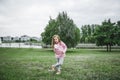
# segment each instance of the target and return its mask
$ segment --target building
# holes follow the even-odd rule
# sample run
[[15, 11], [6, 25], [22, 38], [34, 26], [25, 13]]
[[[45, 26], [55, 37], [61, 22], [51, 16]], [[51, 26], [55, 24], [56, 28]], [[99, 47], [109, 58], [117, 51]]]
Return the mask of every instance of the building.
[[10, 36], [0, 37], [0, 41], [3, 42], [25, 42], [33, 40], [33, 41], [37, 41], [37, 42], [41, 41], [41, 39], [37, 37], [30, 37], [26, 35], [24, 35], [20, 37], [12, 37]]
[[6, 36], [4, 37], [3, 38], [3, 42], [7, 42], [12, 41], [12, 37], [10, 36]]
[[30, 37], [26, 35], [24, 35], [20, 37], [20, 41], [24, 41], [25, 42], [30, 40]]
[[18, 37], [13, 37], [13, 41], [20, 41], [20, 38]]

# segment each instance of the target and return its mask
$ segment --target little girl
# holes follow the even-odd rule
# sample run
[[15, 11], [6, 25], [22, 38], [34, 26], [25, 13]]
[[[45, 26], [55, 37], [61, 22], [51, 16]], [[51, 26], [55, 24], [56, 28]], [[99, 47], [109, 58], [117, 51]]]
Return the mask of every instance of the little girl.
[[65, 55], [67, 48], [66, 44], [62, 41], [61, 41], [59, 36], [58, 35], [54, 35], [52, 38], [52, 46], [55, 53], [55, 56], [57, 60], [57, 63], [53, 65], [52, 66], [52, 71], [55, 71], [56, 68], [57, 72], [56, 74], [60, 74], [61, 72], [61, 66], [63, 63]]

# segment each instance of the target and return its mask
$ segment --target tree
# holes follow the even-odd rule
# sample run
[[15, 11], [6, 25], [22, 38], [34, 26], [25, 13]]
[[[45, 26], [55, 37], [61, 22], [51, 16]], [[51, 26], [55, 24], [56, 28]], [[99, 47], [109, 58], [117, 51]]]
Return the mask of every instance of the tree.
[[81, 36], [80, 42], [83, 43], [95, 43], [95, 39], [93, 35], [94, 33], [95, 27], [98, 26], [93, 24], [91, 25], [85, 25], [81, 27], [81, 33], [82, 31]]
[[114, 35], [116, 44], [120, 46], [120, 21], [118, 21], [115, 28], [115, 32]]
[[50, 19], [47, 26], [46, 25], [45, 32], [41, 33], [42, 39], [43, 42], [47, 45], [51, 44], [51, 39], [54, 34], [57, 34], [58, 30], [56, 23], [56, 21], [55, 20], [50, 18]]
[[87, 33], [87, 26], [85, 25], [81, 27], [82, 32], [81, 41], [83, 43], [87, 42], [86, 41]]
[[96, 40], [96, 44], [99, 46], [101, 46], [106, 45], [107, 47], [107, 51], [111, 51], [111, 46], [115, 45], [115, 39], [114, 41], [115, 36], [114, 38], [115, 28], [115, 23], [111, 23], [110, 18], [107, 22], [105, 19], [105, 21], [101, 23], [103, 24], [97, 27], [94, 35], [95, 35]]
[[51, 39], [54, 34], [57, 34], [62, 38], [60, 39], [66, 43], [68, 47], [74, 47], [79, 43], [80, 39], [80, 31], [78, 27], [74, 24], [73, 20], [68, 17], [66, 12], [62, 12], [61, 14], [60, 12], [56, 19], [51, 19], [50, 17], [50, 20], [48, 24], [45, 29], [45, 33], [44, 31], [41, 35], [42, 37], [42, 41], [47, 44], [51, 44]]

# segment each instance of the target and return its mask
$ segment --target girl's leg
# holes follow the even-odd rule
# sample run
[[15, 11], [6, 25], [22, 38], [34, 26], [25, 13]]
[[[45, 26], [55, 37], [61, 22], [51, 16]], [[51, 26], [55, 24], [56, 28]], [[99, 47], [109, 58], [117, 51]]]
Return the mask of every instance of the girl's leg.
[[64, 58], [57, 58], [57, 63], [54, 65], [53, 65], [56, 69], [57, 67], [57, 71], [61, 71], [61, 65], [63, 64]]
[[55, 67], [57, 70], [58, 71], [60, 72], [61, 70], [61, 65], [63, 64], [64, 58], [55, 58], [57, 59], [57, 63], [53, 65], [52, 66], [52, 71], [55, 71]]

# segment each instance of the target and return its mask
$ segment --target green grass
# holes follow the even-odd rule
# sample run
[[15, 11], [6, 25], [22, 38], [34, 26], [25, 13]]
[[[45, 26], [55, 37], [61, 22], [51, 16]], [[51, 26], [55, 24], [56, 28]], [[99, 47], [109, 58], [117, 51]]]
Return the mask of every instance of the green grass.
[[64, 63], [62, 67], [62, 74], [58, 75], [55, 74], [55, 72], [49, 72], [48, 70], [50, 66], [56, 62], [55, 59], [53, 51], [50, 49], [31, 49], [13, 48], [0, 48], [0, 80], [120, 80], [120, 50], [109, 52], [104, 51], [106, 50], [81, 49], [73, 49], [75, 50], [69, 49], [66, 54], [67, 54]]

